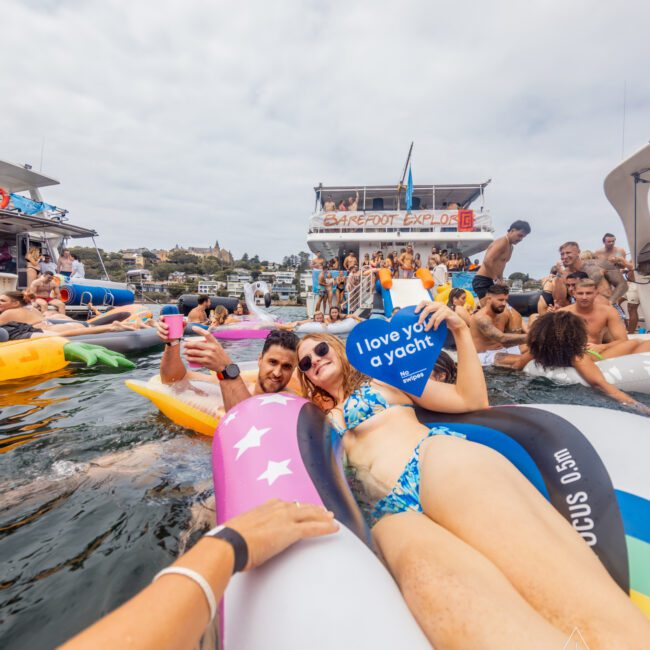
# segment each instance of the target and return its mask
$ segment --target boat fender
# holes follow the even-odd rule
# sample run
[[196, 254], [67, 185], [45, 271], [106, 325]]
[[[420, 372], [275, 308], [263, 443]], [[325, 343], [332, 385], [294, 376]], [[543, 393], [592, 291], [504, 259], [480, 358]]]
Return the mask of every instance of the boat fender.
[[416, 271], [415, 275], [420, 279], [425, 289], [429, 290], [433, 288], [435, 284], [435, 282], [431, 273], [428, 269], [421, 268]]
[[390, 270], [385, 268], [381, 268], [383, 269], [379, 269], [378, 274], [379, 281], [383, 289], [388, 290], [392, 288], [393, 279]]
[[6, 189], [0, 188], [0, 209], [4, 209], [8, 206], [10, 198], [10, 197], [9, 193], [5, 190]]

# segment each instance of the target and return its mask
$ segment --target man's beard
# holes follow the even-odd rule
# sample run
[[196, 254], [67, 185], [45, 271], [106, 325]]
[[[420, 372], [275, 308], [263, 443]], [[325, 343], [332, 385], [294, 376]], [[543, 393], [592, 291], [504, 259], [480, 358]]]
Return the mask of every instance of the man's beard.
[[500, 314], [504, 312], [506, 308], [506, 306], [504, 305], [502, 306], [491, 306], [492, 311], [496, 313], [496, 314]]
[[282, 391], [286, 386], [286, 384], [272, 382], [271, 380], [260, 380], [260, 385], [264, 393], [274, 393]]

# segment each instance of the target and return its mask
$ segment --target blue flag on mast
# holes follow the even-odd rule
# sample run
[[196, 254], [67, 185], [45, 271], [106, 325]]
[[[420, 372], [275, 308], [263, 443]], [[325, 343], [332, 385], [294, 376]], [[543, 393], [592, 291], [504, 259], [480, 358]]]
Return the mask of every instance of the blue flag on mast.
[[413, 189], [413, 183], [411, 167], [409, 165], [409, 169], [408, 178], [406, 192], [406, 209], [409, 213], [412, 209]]

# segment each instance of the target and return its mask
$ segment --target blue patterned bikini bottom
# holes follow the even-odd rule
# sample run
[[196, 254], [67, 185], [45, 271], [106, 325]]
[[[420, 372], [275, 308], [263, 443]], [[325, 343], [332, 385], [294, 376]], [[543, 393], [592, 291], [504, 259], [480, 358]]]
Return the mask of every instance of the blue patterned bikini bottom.
[[435, 435], [442, 435], [466, 438], [464, 434], [451, 430], [444, 426], [431, 427], [426, 436], [418, 444], [391, 492], [376, 503], [371, 514], [372, 519], [374, 524], [383, 516], [387, 514], [397, 514], [409, 510], [422, 512], [419, 495], [420, 481], [420, 472], [419, 461], [420, 447], [425, 440]]

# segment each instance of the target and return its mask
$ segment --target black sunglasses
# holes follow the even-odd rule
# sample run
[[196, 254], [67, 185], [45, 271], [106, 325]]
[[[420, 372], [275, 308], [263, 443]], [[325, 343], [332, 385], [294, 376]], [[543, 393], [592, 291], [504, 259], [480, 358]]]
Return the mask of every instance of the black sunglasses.
[[[301, 372], [306, 373], [311, 369], [312, 365], [312, 359], [311, 354], [303, 357], [299, 360], [298, 367]], [[323, 341], [314, 347], [313, 351], [315, 355], [319, 357], [323, 357], [328, 354], [330, 348], [327, 342]]]

